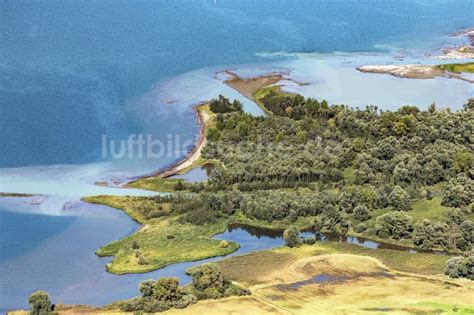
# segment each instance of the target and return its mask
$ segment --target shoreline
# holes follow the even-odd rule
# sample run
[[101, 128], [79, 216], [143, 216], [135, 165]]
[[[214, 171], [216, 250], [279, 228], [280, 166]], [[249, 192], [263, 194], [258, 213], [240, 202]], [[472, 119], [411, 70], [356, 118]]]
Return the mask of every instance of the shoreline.
[[[183, 159], [179, 160], [164, 168], [150, 174], [140, 176], [126, 183], [124, 187], [133, 187], [130, 185], [143, 179], [150, 179], [152, 178], [165, 179], [184, 171], [193, 166], [194, 163], [201, 157], [201, 153], [207, 142], [206, 135], [206, 128], [210, 118], [210, 115], [202, 108], [209, 103], [206, 101], [198, 104], [193, 107], [199, 127], [198, 138], [193, 147], [186, 155]], [[247, 79], [243, 79], [233, 72], [228, 70], [221, 71], [229, 77], [224, 83], [249, 99], [254, 101], [254, 93], [262, 88], [270, 86], [284, 79], [283, 74], [281, 73], [269, 73]], [[105, 185], [102, 183], [95, 183], [98, 185]], [[297, 83], [302, 85], [305, 83]]]
[[[465, 28], [449, 34], [450, 37], [466, 38], [467, 43], [460, 45], [442, 48], [442, 54], [440, 55], [431, 57], [432, 60], [453, 60], [453, 64], [440, 64], [436, 65], [428, 64], [404, 64], [398, 65], [394, 64], [388, 65], [367, 65], [356, 67], [357, 70], [364, 73], [387, 74], [400, 78], [419, 79], [432, 79], [438, 77], [442, 77], [456, 79], [470, 83], [474, 83], [473, 79], [464, 77], [460, 71], [452, 71], [444, 66], [453, 66], [458, 65], [454, 60], [470, 60], [474, 59], [474, 28]], [[461, 62], [459, 65], [466, 65], [471, 64], [471, 62]], [[427, 54], [426, 56], [431, 56], [431, 54]], [[467, 72], [473, 72], [471, 70]]]
[[382, 74], [386, 74], [394, 76], [394, 77], [412, 79], [433, 79], [437, 77], [441, 77], [461, 80], [470, 83], [474, 83], [474, 80], [464, 77], [463, 77], [461, 73], [456, 73], [445, 70], [439, 65], [368, 65], [364, 66], [360, 66], [355, 69], [363, 73]]
[[469, 59], [474, 59], [474, 28], [465, 28], [449, 34], [450, 37], [459, 38], [463, 38], [467, 41], [461, 45], [456, 45], [451, 47], [447, 47], [442, 49], [442, 55], [433, 57], [432, 59], [444, 60]]
[[209, 120], [210, 116], [201, 108], [209, 103], [204, 102], [194, 106], [193, 109], [197, 118], [198, 126], [199, 124], [198, 138], [193, 147], [186, 155], [183, 159], [173, 163], [171, 165], [149, 175], [145, 175], [131, 181], [125, 185], [130, 188], [130, 184], [134, 183], [142, 179], [153, 178], [167, 178], [176, 174], [184, 170], [193, 165], [201, 156], [202, 149], [203, 149], [207, 142], [206, 135], [205, 137], [206, 129], [206, 125]]
[[223, 82], [225, 84], [244, 96], [250, 100], [254, 100], [254, 93], [260, 89], [266, 87], [273, 85], [284, 79], [283, 74], [278, 72], [264, 74], [259, 76], [246, 79], [240, 77], [232, 71], [226, 70], [224, 71], [220, 72], [226, 74], [229, 78]]

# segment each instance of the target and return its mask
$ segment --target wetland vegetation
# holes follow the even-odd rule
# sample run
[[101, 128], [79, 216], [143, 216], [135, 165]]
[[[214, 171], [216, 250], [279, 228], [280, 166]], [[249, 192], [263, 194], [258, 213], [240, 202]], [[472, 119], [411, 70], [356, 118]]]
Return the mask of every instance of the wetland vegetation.
[[[396, 287], [406, 285], [415, 290], [425, 281], [429, 281], [432, 287], [420, 293], [422, 304], [409, 306], [415, 310], [446, 306], [454, 300], [450, 294], [444, 295], [447, 305], [429, 299], [429, 292], [445, 286], [442, 273], [454, 278], [472, 279], [474, 230], [473, 199], [474, 195], [472, 138], [474, 121], [471, 99], [461, 111], [439, 110], [433, 104], [426, 112], [408, 105], [395, 112], [382, 111], [373, 105], [361, 110], [280, 92], [279, 87], [266, 87], [254, 93], [257, 102], [272, 114], [265, 117], [254, 117], [243, 112], [239, 102], [220, 97], [204, 108], [209, 116], [205, 134], [207, 142], [197, 163], [202, 164], [212, 161], [214, 167], [207, 181], [194, 183], [180, 179], [148, 178], [133, 183], [135, 187], [172, 192], [184, 192], [151, 197], [126, 197], [102, 196], [86, 197], [85, 201], [122, 209], [142, 226], [137, 232], [125, 238], [103, 246], [96, 251], [98, 256], [115, 256], [106, 269], [117, 274], [147, 272], [174, 263], [227, 255], [239, 249], [238, 243], [213, 239], [214, 235], [222, 232], [233, 223], [285, 231], [283, 236], [288, 247], [236, 257], [219, 262], [219, 267], [208, 267], [223, 286], [201, 293], [197, 291], [195, 278], [190, 286], [179, 287], [177, 279], [167, 278], [142, 283], [140, 289], [144, 296], [109, 306], [126, 311], [159, 311], [185, 307], [203, 299], [226, 298], [222, 305], [233, 305], [236, 300], [227, 296], [250, 293], [229, 280], [249, 286], [265, 284], [265, 288], [258, 287], [256, 297], [246, 298], [245, 303], [261, 304], [268, 294], [275, 294], [280, 302], [282, 287], [273, 284], [307, 279], [270, 279], [273, 273], [289, 263], [302, 260], [337, 259], [330, 265], [353, 281], [365, 281], [381, 288], [390, 279]], [[388, 249], [370, 249], [346, 243], [326, 242], [300, 238], [299, 229], [342, 236], [354, 235], [403, 246], [450, 253], [444, 255], [422, 252], [416, 254]], [[472, 287], [453, 284], [460, 292], [462, 301]], [[362, 256], [370, 257], [374, 270], [365, 270]], [[406, 273], [438, 277], [434, 280], [419, 280], [416, 276], [398, 274]], [[280, 307], [292, 309], [291, 299], [301, 295], [285, 298]], [[349, 267], [343, 254], [362, 262]], [[319, 309], [322, 304], [311, 302], [297, 307]], [[360, 304], [361, 309], [375, 307], [377, 303]], [[464, 310], [472, 310], [467, 302], [456, 307]], [[309, 287], [317, 284], [308, 280]], [[327, 270], [333, 276], [337, 271]], [[190, 310], [202, 307], [192, 305]]]

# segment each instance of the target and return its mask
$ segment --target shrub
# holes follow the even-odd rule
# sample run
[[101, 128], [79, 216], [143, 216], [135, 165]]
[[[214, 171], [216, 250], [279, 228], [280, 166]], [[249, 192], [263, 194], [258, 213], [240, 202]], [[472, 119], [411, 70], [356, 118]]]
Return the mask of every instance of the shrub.
[[135, 312], [140, 311], [144, 309], [145, 301], [142, 297], [137, 297], [126, 301], [122, 301], [118, 303], [118, 308], [124, 312]]
[[463, 211], [459, 209], [453, 208], [452, 209], [448, 209], [448, 211], [445, 219], [448, 224], [460, 225], [465, 219], [465, 215]]
[[138, 264], [141, 265], [148, 265], [148, 261], [147, 260], [144, 256], [140, 254], [138, 257]]
[[394, 212], [389, 212], [377, 217], [376, 222], [376, 233], [379, 237], [386, 238], [401, 239], [410, 237], [412, 229], [412, 217], [404, 212], [400, 211], [392, 211]]
[[196, 303], [197, 299], [196, 296], [195, 296], [191, 294], [186, 294], [188, 295], [184, 295], [181, 299], [174, 303], [174, 307], [180, 309], [185, 308], [190, 305]]
[[229, 296], [235, 296], [250, 295], [250, 291], [249, 290], [237, 285], [232, 285], [224, 291], [224, 296], [228, 297]]
[[357, 220], [362, 221], [366, 221], [370, 219], [370, 212], [368, 208], [364, 205], [360, 205], [354, 208], [354, 216]]
[[459, 208], [471, 204], [473, 200], [474, 196], [474, 181], [463, 174], [461, 174], [456, 178], [452, 179], [448, 184], [446, 184], [443, 190], [442, 199], [441, 205], [449, 207], [454, 207]]
[[46, 292], [42, 291], [37, 291], [33, 293], [32, 293], [28, 299], [28, 303], [31, 305], [32, 309], [31, 314], [35, 315], [46, 314], [50, 313], [52, 309], [51, 308], [51, 304], [49, 296]]
[[466, 278], [474, 281], [474, 256], [472, 255], [468, 257], [454, 257], [448, 260], [446, 266], [445, 270], [445, 274], [452, 278]]
[[302, 246], [302, 241], [299, 234], [300, 234], [298, 229], [294, 228], [288, 228], [290, 229], [286, 229], [283, 233], [283, 238], [285, 242], [285, 245], [289, 247], [299, 247], [301, 244]]
[[134, 239], [131, 243], [131, 248], [134, 249], [139, 249], [140, 247], [137, 241], [135, 240]]
[[361, 223], [357, 225], [355, 229], [355, 230], [357, 233], [361, 233], [365, 231], [366, 229], [367, 231], [367, 227], [365, 223]]
[[448, 225], [440, 223], [433, 225], [430, 220], [424, 219], [423, 221], [415, 223], [413, 231], [413, 241], [415, 245], [425, 249], [442, 248], [446, 248], [448, 245]]
[[151, 280], [146, 280], [141, 282], [139, 285], [139, 291], [142, 293], [143, 297], [148, 297], [152, 296], [154, 289], [155, 285], [155, 281]]
[[474, 243], [474, 222], [473, 222], [469, 220], [465, 220], [460, 226], [460, 228], [462, 236], [466, 242], [470, 244], [473, 243]]
[[389, 204], [394, 208], [392, 209], [406, 211], [410, 209], [411, 209], [411, 200], [409, 195], [404, 189], [399, 186], [395, 186], [389, 196]]
[[303, 241], [304, 244], [310, 245], [314, 245], [316, 242], [316, 238], [314, 237], [307, 237], [309, 238], [304, 238]]
[[153, 298], [163, 302], [172, 302], [178, 300], [182, 295], [179, 288], [179, 279], [174, 277], [163, 277], [155, 281], [155, 283], [152, 294]]
[[143, 304], [143, 308], [142, 310], [147, 313], [163, 312], [169, 309], [170, 307], [168, 304], [158, 300], [149, 300], [151, 301], [147, 301]]

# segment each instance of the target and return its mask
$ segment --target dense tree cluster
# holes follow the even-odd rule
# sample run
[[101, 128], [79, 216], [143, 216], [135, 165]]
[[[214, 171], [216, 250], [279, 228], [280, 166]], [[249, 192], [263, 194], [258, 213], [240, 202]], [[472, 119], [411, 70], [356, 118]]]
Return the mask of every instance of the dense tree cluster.
[[157, 280], [148, 280], [141, 282], [139, 289], [143, 296], [124, 301], [119, 303], [120, 310], [127, 312], [148, 312], [146, 313], [161, 312], [173, 308], [184, 308], [198, 300], [207, 299], [214, 299], [227, 296], [240, 295], [249, 295], [249, 291], [234, 284], [224, 278], [219, 268], [216, 264], [206, 264], [189, 269], [187, 272], [192, 278], [192, 283], [183, 287], [179, 286], [179, 279], [171, 277], [164, 277]]
[[[461, 209], [447, 214], [471, 213], [474, 194], [474, 166], [473, 141], [474, 111], [468, 106], [463, 111], [437, 110], [434, 105], [424, 112], [413, 106], [405, 106], [396, 111], [379, 111], [374, 105], [362, 110], [340, 105], [329, 106], [326, 102], [280, 92], [270, 87], [259, 101], [275, 115], [265, 117], [255, 117], [239, 111], [218, 115], [203, 156], [221, 161], [211, 175], [207, 189], [211, 191], [225, 190], [233, 186], [244, 192], [239, 208], [249, 217], [265, 221], [282, 220], [296, 221], [299, 217], [316, 216], [315, 227], [323, 231], [345, 234], [352, 229], [350, 220], [367, 221], [372, 217], [371, 210], [389, 207], [393, 211], [378, 218], [374, 231], [381, 238], [412, 239], [419, 247], [469, 250], [472, 246], [472, 237], [468, 236], [471, 223], [465, 220], [436, 222], [414, 222], [409, 214], [414, 198], [432, 199], [434, 186], [441, 187], [442, 205]], [[300, 194], [296, 191], [277, 191], [278, 188], [310, 187], [312, 193]], [[356, 230], [365, 231], [368, 226], [359, 224]]]
[[388, 238], [399, 239], [410, 238], [412, 229], [412, 219], [409, 215], [404, 212], [400, 211], [395, 211], [386, 213], [378, 217], [376, 221], [376, 234], [383, 238]]
[[235, 99], [232, 103], [226, 98], [221, 95], [219, 95], [218, 99], [214, 99], [210, 101], [209, 106], [210, 104], [210, 109], [215, 113], [226, 113], [236, 111], [242, 111], [243, 106], [241, 102]]
[[251, 293], [248, 290], [241, 287], [224, 278], [224, 277], [217, 264], [210, 263], [202, 265], [187, 270], [187, 272], [192, 278], [192, 283], [187, 289], [199, 299], [216, 299], [221, 297], [239, 295], [247, 295]]
[[448, 225], [443, 223], [438, 223], [432, 224], [429, 219], [425, 219], [420, 222], [415, 223], [413, 229], [413, 240], [414, 244], [424, 249], [443, 248], [447, 248], [449, 244], [448, 243]]
[[[474, 113], [470, 111], [421, 111], [414, 107], [403, 107], [395, 112], [378, 112], [376, 107], [368, 107], [364, 110], [349, 108], [345, 106], [328, 106], [327, 103], [301, 97], [271, 92], [260, 101], [276, 115], [269, 117], [253, 117], [245, 113], [237, 112], [218, 116], [216, 125], [212, 130], [213, 137], [204, 152], [205, 156], [222, 161], [225, 167], [218, 168], [212, 178], [217, 183], [229, 184], [247, 182], [304, 182], [313, 181], [336, 182], [344, 181], [343, 170], [350, 166], [354, 168], [355, 184], [370, 183], [376, 185], [386, 183], [403, 188], [410, 186], [431, 185], [451, 179], [462, 173], [472, 180], [472, 166], [474, 162], [471, 145], [474, 121]], [[394, 195], [394, 201], [401, 211], [407, 205], [395, 198], [401, 195]]]

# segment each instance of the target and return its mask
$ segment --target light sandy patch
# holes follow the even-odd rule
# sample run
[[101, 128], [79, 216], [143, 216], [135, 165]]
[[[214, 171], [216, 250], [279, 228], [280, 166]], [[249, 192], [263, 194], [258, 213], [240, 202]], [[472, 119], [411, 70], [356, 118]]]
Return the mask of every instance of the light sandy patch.
[[353, 275], [374, 273], [386, 271], [388, 270], [381, 262], [374, 258], [349, 254], [328, 254], [301, 259], [292, 264], [288, 267], [288, 271], [295, 276], [295, 280], [303, 278], [307, 278], [317, 274], [334, 275], [334, 276], [341, 275]]
[[458, 73], [454, 73], [447, 71], [445, 71], [434, 65], [369, 65], [356, 68], [358, 70], [365, 73], [388, 74], [397, 77], [401, 78], [416, 79], [432, 79], [438, 77], [443, 77], [456, 79], [464, 81], [471, 83], [474, 83], [474, 81], [470, 79], [465, 77]]
[[170, 167], [162, 170], [148, 177], [162, 178], [166, 178], [181, 172], [190, 167], [200, 158], [202, 151], [206, 144], [207, 140], [205, 136], [206, 128], [205, 128], [210, 118], [209, 114], [204, 111], [199, 109], [198, 105], [195, 109], [199, 124], [200, 128], [198, 138], [198, 140], [191, 151], [187, 155], [183, 160], [179, 161]]
[[433, 59], [443, 60], [470, 59], [474, 59], [474, 47], [472, 46], [465, 46], [455, 49], [447, 49], [443, 51], [443, 55], [433, 57]]
[[402, 78], [423, 79], [431, 79], [435, 77], [444, 75], [444, 71], [430, 65], [368, 65], [356, 68], [360, 71], [366, 73], [372, 73], [389, 74], [398, 77]]
[[223, 82], [240, 93], [246, 97], [253, 100], [253, 96], [256, 91], [260, 89], [274, 84], [278, 82], [283, 79], [282, 74], [274, 73], [268, 74], [253, 78], [245, 79], [241, 78], [234, 73], [229, 71], [224, 71], [230, 78]]

